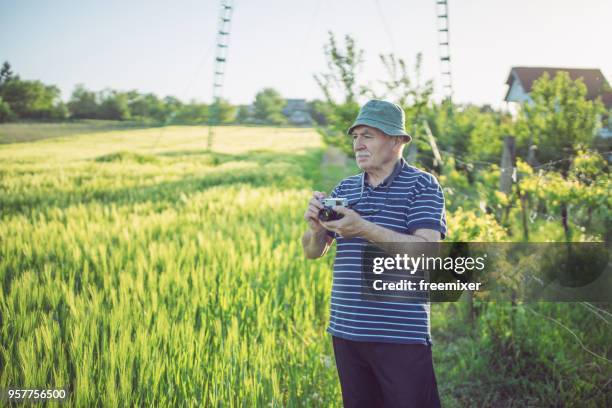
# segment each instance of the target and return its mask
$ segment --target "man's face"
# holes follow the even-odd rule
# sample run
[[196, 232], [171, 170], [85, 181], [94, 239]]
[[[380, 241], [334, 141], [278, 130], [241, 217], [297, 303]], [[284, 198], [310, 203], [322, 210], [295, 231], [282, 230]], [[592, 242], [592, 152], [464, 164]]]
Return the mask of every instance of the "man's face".
[[353, 130], [351, 135], [353, 139], [353, 149], [355, 153], [356, 161], [359, 168], [365, 171], [381, 168], [386, 163], [397, 160], [397, 145], [393, 138], [374, 128], [363, 125], [357, 127]]

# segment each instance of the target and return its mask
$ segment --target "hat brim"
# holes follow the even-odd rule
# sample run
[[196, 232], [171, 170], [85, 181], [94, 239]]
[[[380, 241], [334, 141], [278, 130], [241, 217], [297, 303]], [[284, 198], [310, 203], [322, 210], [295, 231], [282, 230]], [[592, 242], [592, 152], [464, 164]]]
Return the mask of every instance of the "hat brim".
[[355, 128], [359, 126], [368, 126], [379, 130], [389, 136], [401, 136], [408, 137], [411, 141], [413, 137], [402, 129], [394, 126], [391, 126], [383, 122], [372, 119], [366, 118], [362, 118], [356, 120], [351, 127], [347, 130], [347, 135], [350, 135]]

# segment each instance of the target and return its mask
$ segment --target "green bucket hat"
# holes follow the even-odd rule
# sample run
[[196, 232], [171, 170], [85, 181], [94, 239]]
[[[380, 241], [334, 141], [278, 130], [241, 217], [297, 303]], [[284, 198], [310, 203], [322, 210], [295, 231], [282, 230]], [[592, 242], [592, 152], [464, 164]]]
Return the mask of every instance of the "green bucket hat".
[[389, 102], [381, 100], [370, 100], [361, 108], [357, 118], [351, 127], [348, 129], [347, 134], [350, 135], [354, 128], [361, 125], [369, 126], [377, 129], [390, 136], [407, 136], [411, 141], [412, 137], [405, 131], [405, 115], [403, 110], [399, 105]]

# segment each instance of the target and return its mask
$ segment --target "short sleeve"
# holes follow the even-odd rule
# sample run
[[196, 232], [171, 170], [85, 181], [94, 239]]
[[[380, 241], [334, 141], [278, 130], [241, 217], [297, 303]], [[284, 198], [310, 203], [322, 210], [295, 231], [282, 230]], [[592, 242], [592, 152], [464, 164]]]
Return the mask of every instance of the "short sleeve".
[[436, 178], [429, 173], [425, 173], [416, 181], [415, 192], [408, 205], [406, 216], [406, 225], [409, 233], [413, 233], [418, 229], [432, 229], [440, 232], [443, 240], [446, 236], [447, 232], [445, 202], [443, 191]]
[[[340, 181], [340, 183], [335, 186], [335, 187], [330, 193], [328, 197], [330, 198], [334, 198], [341, 197], [342, 195], [342, 184]], [[327, 235], [335, 239], [338, 236], [335, 232], [327, 230]]]
[[330, 193], [329, 196], [329, 198], [335, 198], [341, 196], [341, 190], [342, 184], [340, 183], [338, 183]]

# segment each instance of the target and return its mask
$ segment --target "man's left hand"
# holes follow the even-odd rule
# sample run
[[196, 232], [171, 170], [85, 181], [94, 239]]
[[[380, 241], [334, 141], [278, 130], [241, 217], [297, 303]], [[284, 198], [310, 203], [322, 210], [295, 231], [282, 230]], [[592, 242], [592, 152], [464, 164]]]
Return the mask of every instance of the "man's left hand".
[[358, 236], [363, 235], [363, 231], [367, 228], [368, 221], [362, 218], [358, 213], [351, 209], [344, 207], [333, 206], [333, 210], [343, 215], [343, 218], [334, 221], [320, 222], [324, 227], [329, 230], [337, 233], [341, 236], [347, 238], [352, 238]]

